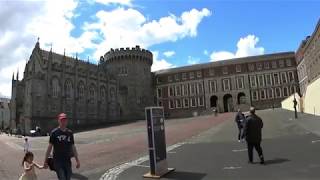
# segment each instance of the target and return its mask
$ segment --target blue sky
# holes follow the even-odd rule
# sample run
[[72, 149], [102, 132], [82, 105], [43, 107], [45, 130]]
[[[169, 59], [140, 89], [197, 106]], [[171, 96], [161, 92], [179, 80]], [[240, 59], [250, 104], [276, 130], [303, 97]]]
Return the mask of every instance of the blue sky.
[[123, 47], [132, 47], [136, 45], [149, 49], [154, 55], [153, 71], [163, 69], [238, 57], [266, 54], [287, 51], [296, 51], [301, 40], [312, 33], [320, 16], [320, 1], [287, 0], [283, 1], [269, 0], [260, 1], [246, 0], [228, 0], [224, 1], [196, 0], [84, 0], [80, 1], [72, 0], [64, 0], [50, 1], [0, 1], [0, 42], [0, 92], [0, 96], [11, 96], [11, 82], [12, 72], [20, 71], [20, 78], [27, 60], [39, 36], [41, 48], [49, 50], [52, 44], [53, 51], [63, 54], [65, 48], [67, 56], [74, 56], [77, 52], [82, 60], [90, 57], [91, 62], [96, 63], [100, 56], [112, 48]]
[[[146, 47], [152, 51], [157, 51], [161, 52], [170, 51], [174, 51], [175, 55], [169, 58], [160, 53], [158, 58], [164, 58], [169, 62], [175, 66], [189, 65], [188, 60], [191, 59], [200, 63], [209, 61], [210, 57], [204, 54], [205, 49], [210, 54], [214, 51], [227, 51], [235, 53], [237, 50], [237, 43], [240, 38], [244, 38], [249, 35], [253, 35], [259, 39], [256, 45], [264, 48], [264, 54], [286, 51], [295, 51], [299, 45], [300, 41], [312, 32], [320, 16], [320, 2], [312, 1], [263, 1], [259, 2], [249, 1], [223, 1], [195, 0], [188, 1], [178, 0], [148, 0], [138, 1], [132, 1], [133, 7], [151, 20], [158, 20], [163, 17], [173, 14], [179, 16], [184, 12], [194, 9], [200, 10], [206, 8], [211, 12], [210, 16], [204, 17], [197, 27], [197, 35], [194, 37], [187, 37], [173, 42], [169, 41]], [[91, 16], [99, 10], [111, 10], [119, 6], [113, 5], [107, 7], [103, 5], [92, 6], [92, 8], [82, 8], [87, 6], [87, 3], [83, 3], [79, 6], [79, 10], [85, 9], [83, 15], [73, 21], [77, 24], [87, 20], [88, 15]], [[76, 29], [74, 33], [79, 35], [80, 29]], [[84, 51], [83, 55], [88, 54]]]

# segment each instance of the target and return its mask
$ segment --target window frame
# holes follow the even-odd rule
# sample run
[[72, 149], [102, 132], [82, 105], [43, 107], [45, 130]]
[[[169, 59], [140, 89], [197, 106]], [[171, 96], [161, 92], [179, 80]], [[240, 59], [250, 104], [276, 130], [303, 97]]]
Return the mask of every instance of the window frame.
[[[198, 106], [200, 107], [204, 106], [204, 98], [205, 97], [201, 96], [197, 98], [198, 102]], [[202, 103], [201, 104], [201, 102], [202, 102]]]
[[[244, 77], [242, 76], [238, 77], [236, 77], [237, 89], [244, 89]], [[239, 85], [239, 79], [241, 83], [241, 88]]]
[[175, 101], [173, 99], [169, 99], [168, 104], [169, 109], [175, 109]]
[[[250, 75], [249, 78], [250, 82], [250, 86], [253, 87], [257, 87], [257, 84], [256, 75]], [[254, 83], [254, 84], [253, 85], [253, 83]]]
[[217, 92], [217, 86], [216, 82], [218, 81], [215, 80], [209, 80], [209, 85], [210, 93], [214, 93]]
[[[223, 91], [230, 91], [231, 90], [230, 83], [230, 79], [228, 78], [224, 78], [226, 79], [222, 79], [223, 85]], [[228, 85], [228, 89], [226, 88], [226, 84]], [[228, 82], [226, 83], [224, 82]]]
[[[267, 99], [266, 93], [265, 89], [261, 89], [263, 90], [260, 90], [260, 99], [263, 100]], [[262, 97], [262, 95], [263, 95], [263, 96]]]

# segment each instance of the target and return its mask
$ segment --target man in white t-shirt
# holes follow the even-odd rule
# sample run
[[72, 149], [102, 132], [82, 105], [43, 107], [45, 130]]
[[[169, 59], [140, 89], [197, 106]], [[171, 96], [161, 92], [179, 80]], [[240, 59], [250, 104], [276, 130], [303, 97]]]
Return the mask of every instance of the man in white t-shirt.
[[30, 146], [29, 141], [28, 143], [28, 138], [25, 138], [24, 149], [25, 154], [26, 153], [29, 152]]

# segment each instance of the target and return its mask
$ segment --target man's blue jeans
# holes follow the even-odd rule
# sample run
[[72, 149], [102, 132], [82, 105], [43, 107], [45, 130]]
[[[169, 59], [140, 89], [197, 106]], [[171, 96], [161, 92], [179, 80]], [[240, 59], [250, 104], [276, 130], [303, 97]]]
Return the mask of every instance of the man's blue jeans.
[[72, 172], [71, 161], [70, 159], [68, 160], [54, 160], [54, 164], [55, 170], [59, 180], [70, 180], [71, 178]]

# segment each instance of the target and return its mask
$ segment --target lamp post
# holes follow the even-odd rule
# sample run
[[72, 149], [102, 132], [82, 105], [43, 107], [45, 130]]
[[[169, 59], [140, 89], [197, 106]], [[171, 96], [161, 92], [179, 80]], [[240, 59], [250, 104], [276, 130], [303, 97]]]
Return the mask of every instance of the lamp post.
[[297, 116], [297, 108], [296, 110], [297, 102], [295, 96], [294, 97], [294, 101], [293, 99], [294, 107], [295, 115], [295, 119], [299, 118]]
[[[295, 120], [296, 119], [298, 118], [297, 113], [297, 108], [296, 110], [297, 103], [297, 99], [296, 101], [295, 94], [296, 92], [295, 87], [293, 87], [294, 91], [294, 95], [293, 98], [294, 96], [293, 104], [295, 116]], [[294, 81], [292, 81], [291, 88], [292, 86], [293, 84], [294, 86]]]
[[[270, 87], [270, 91], [272, 96], [272, 108], [274, 111], [274, 92], [272, 87]], [[269, 94], [268, 93], [268, 95], [269, 95]]]
[[250, 107], [252, 107], [252, 97], [251, 84], [250, 77], [248, 73], [248, 83], [249, 93]]

